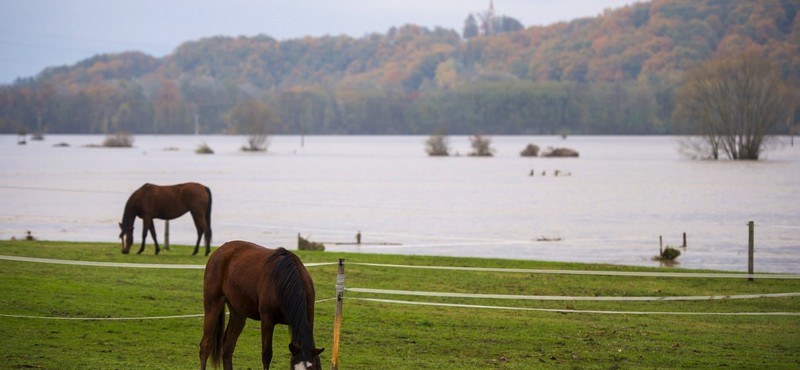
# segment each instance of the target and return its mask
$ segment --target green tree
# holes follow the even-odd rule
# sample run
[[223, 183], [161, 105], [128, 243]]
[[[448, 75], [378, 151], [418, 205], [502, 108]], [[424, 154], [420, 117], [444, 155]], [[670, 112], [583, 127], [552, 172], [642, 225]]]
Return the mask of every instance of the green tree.
[[463, 32], [462, 34], [464, 39], [469, 39], [478, 35], [479, 30], [477, 22], [473, 14], [469, 14], [464, 23]]
[[514, 18], [507, 16], [500, 16], [495, 19], [496, 24], [493, 28], [497, 30], [497, 32], [514, 32], [519, 31], [525, 29], [521, 22]]

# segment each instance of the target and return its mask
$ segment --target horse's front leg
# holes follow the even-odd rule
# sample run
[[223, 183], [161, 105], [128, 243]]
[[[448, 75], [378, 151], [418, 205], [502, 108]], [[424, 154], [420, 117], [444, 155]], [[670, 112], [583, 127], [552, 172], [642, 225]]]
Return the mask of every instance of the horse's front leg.
[[[148, 225], [148, 221], [147, 219], [143, 219], [143, 220], [142, 243], [140, 249], [136, 254], [140, 254], [144, 251], [145, 247], [147, 234], [149, 229]], [[150, 223], [152, 223], [152, 220], [150, 220]]]
[[154, 243], [155, 249], [155, 254], [158, 255], [160, 251], [159, 245], [158, 245], [156, 233], [153, 220], [151, 219], [149, 223], [149, 230]]
[[271, 319], [262, 314], [261, 323], [262, 347], [262, 362], [264, 370], [268, 370], [269, 369], [273, 353], [272, 349], [272, 345], [273, 335], [275, 323], [273, 323]]

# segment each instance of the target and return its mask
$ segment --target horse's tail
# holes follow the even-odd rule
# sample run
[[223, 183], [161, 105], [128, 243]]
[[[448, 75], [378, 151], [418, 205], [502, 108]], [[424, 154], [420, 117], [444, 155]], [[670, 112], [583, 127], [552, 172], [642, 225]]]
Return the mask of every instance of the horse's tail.
[[210, 345], [210, 353], [211, 363], [214, 368], [218, 368], [221, 360], [223, 335], [224, 335], [225, 317], [225, 305], [222, 305], [219, 313], [216, 319]]
[[303, 280], [298, 264], [302, 264], [294, 253], [283, 248], [278, 248], [270, 256], [267, 261], [278, 259], [272, 269], [272, 278], [280, 292], [281, 306], [290, 329], [293, 341], [297, 339], [301, 350], [300, 357], [302, 359], [314, 357], [311, 352], [301, 353], [305, 351], [314, 351], [313, 330], [307, 317], [306, 296]]
[[207, 247], [210, 245], [212, 236], [211, 225], [211, 219], [212, 199], [212, 195], [210, 190], [208, 187], [204, 187], [208, 195], [208, 203], [205, 216], [207, 224], [207, 228], [205, 238], [205, 243]]

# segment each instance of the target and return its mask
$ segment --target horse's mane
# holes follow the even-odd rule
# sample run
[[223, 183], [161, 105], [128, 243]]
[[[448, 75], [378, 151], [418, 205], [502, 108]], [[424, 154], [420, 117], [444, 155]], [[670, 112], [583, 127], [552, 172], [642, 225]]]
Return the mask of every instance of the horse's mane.
[[291, 252], [282, 247], [275, 250], [268, 258], [266, 262], [278, 259], [272, 269], [272, 279], [277, 284], [281, 297], [281, 305], [290, 329], [293, 342], [299, 344], [298, 358], [305, 360], [313, 358], [314, 345], [313, 332], [307, 318], [306, 297], [303, 280], [297, 265], [297, 257]]

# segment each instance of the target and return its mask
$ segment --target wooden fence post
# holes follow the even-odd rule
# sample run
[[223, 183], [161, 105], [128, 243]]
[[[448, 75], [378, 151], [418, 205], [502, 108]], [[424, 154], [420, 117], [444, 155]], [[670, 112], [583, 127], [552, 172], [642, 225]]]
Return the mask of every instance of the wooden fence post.
[[336, 303], [333, 333], [332, 351], [331, 370], [338, 370], [339, 366], [340, 328], [341, 330], [342, 313], [343, 297], [345, 289], [344, 282], [344, 258], [339, 258], [338, 270], [336, 288]]
[[169, 247], [169, 220], [165, 220], [164, 237], [164, 249], [166, 250], [170, 250]]
[[754, 222], [750, 221], [748, 224], [749, 230], [748, 253], [748, 271], [749, 275], [748, 281], [754, 281], [752, 276], [754, 272]]

